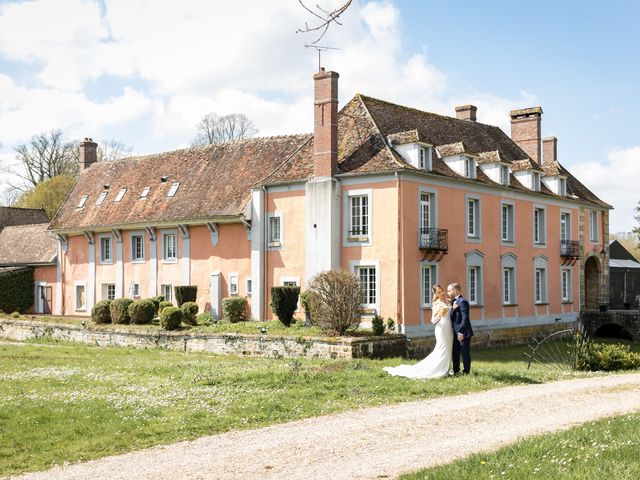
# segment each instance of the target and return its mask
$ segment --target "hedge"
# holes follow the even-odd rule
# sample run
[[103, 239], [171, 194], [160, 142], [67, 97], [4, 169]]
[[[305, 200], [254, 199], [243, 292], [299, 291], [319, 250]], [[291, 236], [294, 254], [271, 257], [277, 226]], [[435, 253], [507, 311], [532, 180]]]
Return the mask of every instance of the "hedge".
[[174, 330], [179, 328], [181, 324], [182, 320], [182, 313], [180, 309], [176, 307], [165, 307], [160, 314], [160, 325], [163, 329], [170, 330]]
[[119, 298], [111, 301], [110, 307], [111, 319], [113, 324], [129, 324], [131, 321], [128, 310], [129, 305], [133, 304], [133, 300], [128, 298]]
[[22, 313], [26, 312], [34, 303], [34, 295], [35, 285], [33, 268], [16, 271], [11, 271], [0, 274], [0, 310], [7, 312], [18, 311]]
[[91, 312], [91, 316], [93, 321], [97, 324], [102, 324], [111, 323], [111, 317], [110, 308], [111, 300], [104, 300], [96, 303]]
[[271, 287], [271, 307], [274, 314], [278, 317], [282, 324], [288, 327], [292, 322], [294, 313], [297, 308], [297, 304], [300, 291], [300, 287], [287, 286]]
[[151, 299], [141, 300], [135, 301], [129, 305], [128, 309], [128, 313], [131, 319], [131, 322], [135, 324], [146, 324], [151, 323], [154, 317], [156, 309], [154, 303]]
[[195, 302], [197, 298], [197, 286], [193, 285], [186, 286], [175, 286], [174, 288], [175, 296], [178, 307], [181, 307], [184, 303], [189, 302]]
[[223, 298], [222, 303], [223, 319], [230, 322], [235, 323], [246, 320], [246, 298], [234, 296], [234, 297]]

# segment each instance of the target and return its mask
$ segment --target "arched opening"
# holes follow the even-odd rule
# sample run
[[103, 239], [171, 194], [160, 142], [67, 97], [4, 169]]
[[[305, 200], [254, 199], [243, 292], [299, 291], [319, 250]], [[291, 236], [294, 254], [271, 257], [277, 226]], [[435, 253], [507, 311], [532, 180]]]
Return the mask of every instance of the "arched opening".
[[585, 274], [585, 310], [597, 310], [599, 306], [599, 288], [600, 268], [598, 262], [595, 257], [592, 256], [587, 259], [585, 263], [584, 276]]
[[608, 323], [599, 327], [595, 332], [595, 336], [601, 338], [622, 339], [632, 341], [633, 338], [629, 331], [623, 326], [618, 324], [612, 323]]

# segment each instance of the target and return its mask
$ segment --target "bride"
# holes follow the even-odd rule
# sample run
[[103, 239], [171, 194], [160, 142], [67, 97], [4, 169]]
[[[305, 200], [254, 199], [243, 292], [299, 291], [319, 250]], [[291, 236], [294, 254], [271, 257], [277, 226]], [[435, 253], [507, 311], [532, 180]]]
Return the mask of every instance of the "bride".
[[432, 378], [443, 377], [449, 375], [449, 369], [452, 353], [453, 332], [450, 317], [451, 305], [443, 289], [438, 285], [434, 285], [432, 291], [434, 294], [432, 302], [432, 317], [431, 321], [435, 326], [435, 333], [436, 343], [432, 352], [424, 359], [413, 365], [400, 365], [396, 367], [385, 367], [384, 370], [394, 376], [401, 376], [413, 379]]

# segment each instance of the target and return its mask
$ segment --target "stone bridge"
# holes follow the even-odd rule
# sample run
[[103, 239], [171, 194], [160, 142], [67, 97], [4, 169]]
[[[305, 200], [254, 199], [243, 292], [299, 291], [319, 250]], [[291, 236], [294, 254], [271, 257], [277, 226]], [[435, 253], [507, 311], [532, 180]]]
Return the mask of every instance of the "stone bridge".
[[592, 311], [581, 311], [580, 315], [580, 319], [584, 326], [587, 334], [591, 337], [600, 335], [605, 336], [613, 336], [630, 337], [633, 342], [640, 342], [640, 310], [611, 310], [606, 312]]

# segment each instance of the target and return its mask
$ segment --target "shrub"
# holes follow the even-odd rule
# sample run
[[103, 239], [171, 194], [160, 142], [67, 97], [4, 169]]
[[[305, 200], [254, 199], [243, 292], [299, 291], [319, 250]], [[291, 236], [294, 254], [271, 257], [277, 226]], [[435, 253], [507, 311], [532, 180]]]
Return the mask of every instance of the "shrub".
[[297, 304], [300, 291], [299, 287], [286, 286], [282, 287], [272, 287], [271, 292], [271, 307], [273, 312], [279, 319], [281, 323], [287, 327], [291, 325], [294, 313], [297, 308]]
[[587, 341], [579, 353], [576, 364], [577, 370], [594, 371], [607, 371], [636, 369], [640, 368], [640, 353], [631, 351], [629, 345], [619, 344], [609, 344], [595, 343]]
[[246, 320], [246, 297], [229, 297], [223, 299], [222, 302], [223, 319], [231, 322], [235, 323]]
[[356, 275], [350, 272], [329, 270], [321, 272], [313, 277], [308, 288], [312, 293], [311, 298], [311, 307], [314, 323], [327, 332], [335, 332], [342, 336], [346, 331], [357, 329], [360, 323], [362, 311], [362, 287]]
[[165, 309], [163, 308], [171, 307], [173, 306], [172, 302], [166, 301], [161, 301], [160, 300], [158, 313], [160, 313]]
[[171, 306], [163, 309], [160, 314], [160, 325], [162, 329], [169, 330], [174, 330], [179, 328], [181, 324], [182, 320], [182, 312], [179, 308]]
[[91, 317], [93, 321], [97, 324], [102, 324], [111, 323], [111, 318], [110, 307], [111, 301], [107, 300], [103, 300], [96, 303], [91, 312]]
[[310, 291], [306, 290], [306, 291], [300, 293], [300, 302], [304, 310], [305, 315], [305, 319], [304, 326], [308, 327], [312, 326], [311, 305], [310, 306], [311, 298], [310, 300], [311, 295]]
[[132, 323], [137, 324], [147, 324], [152, 322], [156, 310], [154, 302], [150, 299], [141, 300], [135, 301], [129, 305], [128, 309], [128, 313], [130, 317]]
[[34, 293], [35, 285], [33, 269], [29, 268], [24, 270], [12, 271], [4, 272], [0, 274], [0, 309], [6, 312], [12, 312], [17, 311], [23, 313], [27, 311], [34, 303]]
[[162, 295], [158, 295], [160, 296], [153, 297], [155, 298], [160, 302], [162, 302], [166, 300], [164, 296]]
[[385, 330], [385, 326], [383, 318], [380, 315], [376, 314], [372, 319], [371, 323], [372, 327], [373, 334], [377, 336], [380, 336], [384, 334]]
[[388, 332], [394, 332], [395, 330], [395, 324], [394, 320], [390, 317], [387, 320], [387, 322], [386, 327]]
[[154, 316], [158, 314], [159, 310], [160, 301], [158, 297], [151, 297], [147, 299], [145, 299], [153, 303], [154, 309]]
[[191, 325], [196, 325], [196, 317], [198, 314], [199, 306], [194, 302], [185, 302], [180, 308], [182, 312], [183, 318], [184, 323]]
[[133, 302], [133, 300], [128, 298], [122, 298], [113, 300], [110, 304], [110, 308], [111, 320], [113, 324], [129, 324], [131, 320], [129, 315], [128, 308]]
[[189, 302], [195, 302], [197, 298], [197, 286], [191, 285], [187, 286], [174, 286], [175, 297], [178, 307], [181, 307], [184, 303]]
[[20, 316], [20, 312], [16, 311], [12, 312], [11, 316], [14, 318], [19, 318]]
[[216, 322], [210, 312], [201, 312], [203, 313], [198, 314], [196, 318], [196, 324], [201, 325], [212, 325]]

